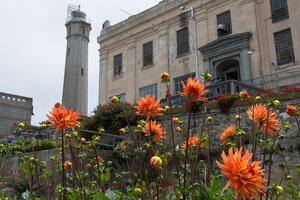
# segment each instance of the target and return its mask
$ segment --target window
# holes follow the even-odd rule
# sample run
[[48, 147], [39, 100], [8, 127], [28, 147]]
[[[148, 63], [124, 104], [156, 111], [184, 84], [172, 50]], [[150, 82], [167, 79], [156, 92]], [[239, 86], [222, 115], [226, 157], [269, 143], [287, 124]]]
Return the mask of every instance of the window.
[[182, 81], [186, 84], [189, 77], [194, 78], [195, 78], [195, 73], [191, 73], [191, 74], [184, 75], [176, 78], [174, 78], [174, 93], [175, 95], [178, 94], [178, 91], [183, 92], [183, 89], [181, 81]]
[[82, 30], [82, 34], [85, 35], [86, 31], [84, 24], [81, 28]]
[[[120, 102], [125, 102], [126, 100], [126, 93], [121, 93], [123, 94], [115, 95], [114, 96], [117, 96], [119, 98]], [[113, 97], [112, 95], [112, 97], [108, 98], [111, 99]]]
[[224, 36], [232, 33], [232, 31], [231, 16], [230, 11], [227, 11], [218, 15], [217, 16], [217, 23], [218, 37]]
[[84, 68], [81, 68], [81, 74], [83, 77], [84, 73]]
[[277, 61], [277, 65], [282, 65], [294, 62], [294, 54], [292, 38], [291, 33], [291, 29], [287, 29], [276, 33], [274, 33], [275, 46], [276, 50]]
[[272, 22], [275, 23], [285, 19], [287, 19], [289, 18], [288, 7], [287, 0], [270, 0], [271, 13], [272, 17]]
[[154, 64], [153, 63], [153, 45], [152, 41], [150, 42], [149, 42], [143, 45], [143, 61], [144, 67], [150, 65]]
[[152, 85], [145, 87], [139, 89], [139, 97], [146, 97], [147, 95], [154, 96], [155, 96], [155, 100], [157, 100], [157, 95], [158, 97], [157, 90], [157, 84], [153, 84], [155, 85]]
[[114, 56], [114, 77], [121, 76], [122, 74], [122, 54], [117, 54], [119, 55]]
[[188, 27], [186, 27], [178, 31], [177, 32], [177, 55], [181, 55], [185, 53], [189, 52], [189, 38]]

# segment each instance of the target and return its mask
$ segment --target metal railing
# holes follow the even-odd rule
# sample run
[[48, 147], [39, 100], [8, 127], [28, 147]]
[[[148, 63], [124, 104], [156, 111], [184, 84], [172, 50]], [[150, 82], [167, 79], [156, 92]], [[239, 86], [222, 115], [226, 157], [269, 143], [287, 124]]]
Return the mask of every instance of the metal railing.
[[244, 82], [263, 89], [266, 90], [278, 90], [287, 88], [292, 87], [299, 87], [300, 85], [300, 66], [296, 66], [296, 67], [284, 69], [280, 69], [269, 74], [262, 76], [253, 77], [253, 78], [243, 81]]
[[[214, 99], [220, 96], [227, 95], [232, 95], [245, 89], [246, 89], [249, 94], [252, 94], [263, 90], [255, 86], [250, 85], [244, 82], [235, 80], [229, 80], [224, 82], [216, 83], [205, 87], [208, 89], [208, 93], [204, 96], [210, 100], [210, 99]], [[186, 101], [186, 98], [181, 96], [177, 94], [171, 97], [171, 103], [173, 107], [183, 106]], [[165, 98], [161, 100], [161, 104], [166, 105], [168, 104], [167, 99], [168, 98]]]
[[[38, 144], [40, 144], [48, 142], [54, 141], [57, 149], [61, 140], [61, 136], [58, 136], [62, 133], [58, 133], [55, 135], [53, 135], [55, 129], [51, 128], [38, 132], [23, 132], [25, 133], [18, 137], [10, 137], [10, 136], [6, 139], [5, 144], [7, 145], [10, 143], [15, 143], [19, 139], [29, 138], [27, 137], [29, 136], [33, 138], [44, 136], [46, 135], [42, 133], [47, 133], [48, 137], [42, 139], [38, 141]], [[105, 149], [110, 149], [114, 151], [118, 141], [121, 141], [126, 139], [126, 137], [122, 136], [105, 133], [101, 133], [93, 131], [86, 130], [82, 130], [79, 132], [83, 133], [93, 135], [101, 136], [101, 142], [96, 142], [96, 145]], [[33, 145], [34, 146], [37, 144], [27, 144], [29, 145], [23, 145], [18, 147], [20, 148], [24, 148], [32, 146]], [[75, 140], [71, 140], [75, 142], [77, 141]]]

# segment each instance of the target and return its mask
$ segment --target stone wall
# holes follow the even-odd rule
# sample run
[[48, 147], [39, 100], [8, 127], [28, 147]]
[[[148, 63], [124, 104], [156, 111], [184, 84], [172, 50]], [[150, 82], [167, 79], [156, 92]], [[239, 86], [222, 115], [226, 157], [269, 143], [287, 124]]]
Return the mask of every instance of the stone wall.
[[31, 117], [33, 108], [32, 103], [32, 98], [14, 95], [9, 94], [0, 92], [0, 137], [1, 139], [1, 135], [9, 133], [10, 130], [14, 123], [25, 122], [31, 123]]
[[[286, 104], [295, 105], [300, 103], [300, 99], [293, 100], [282, 102], [282, 106], [278, 109], [272, 110], [279, 113], [278, 118], [280, 118], [281, 122], [288, 122], [291, 124], [289, 132], [286, 134], [283, 130], [281, 133], [286, 136], [285, 139], [281, 140], [279, 144], [284, 156], [276, 153], [273, 154], [272, 178], [271, 176], [272, 181], [279, 183], [286, 170], [282, 170], [281, 165], [285, 163], [284, 159], [286, 159], [290, 171], [296, 182], [300, 183], [300, 176], [295, 173], [296, 164], [300, 164], [300, 133], [298, 133], [295, 119], [290, 117], [285, 113], [286, 109]], [[228, 115], [220, 113], [220, 110], [215, 109], [208, 111], [207, 115], [212, 116], [214, 121], [204, 125], [206, 133], [208, 124], [208, 127], [211, 138], [211, 149], [212, 165], [214, 170], [219, 170], [216, 164], [216, 160], [220, 161], [222, 160], [220, 156], [223, 149], [227, 153], [227, 148], [221, 145], [220, 137], [223, 132], [229, 126], [235, 125], [235, 121], [234, 117], [238, 112], [238, 107], [232, 108]], [[246, 111], [250, 107], [241, 107], [241, 129], [247, 133], [251, 144], [245, 147], [251, 151], [252, 145], [251, 141], [252, 123], [248, 117]], [[203, 115], [199, 113], [194, 113], [191, 117], [191, 127], [190, 136], [199, 136], [201, 132]], [[166, 116], [161, 119], [162, 126], [166, 128], [166, 133], [167, 133], [165, 142], [170, 148], [172, 145], [172, 141], [170, 129], [170, 118]], [[177, 133], [174, 129], [175, 137], [175, 145], [182, 146], [183, 137], [182, 133]], [[185, 120], [185, 127], [187, 127], [188, 117], [187, 113], [175, 116]], [[202, 151], [203, 159], [205, 159], [206, 151]], [[270, 159], [267, 156], [266, 160]]]

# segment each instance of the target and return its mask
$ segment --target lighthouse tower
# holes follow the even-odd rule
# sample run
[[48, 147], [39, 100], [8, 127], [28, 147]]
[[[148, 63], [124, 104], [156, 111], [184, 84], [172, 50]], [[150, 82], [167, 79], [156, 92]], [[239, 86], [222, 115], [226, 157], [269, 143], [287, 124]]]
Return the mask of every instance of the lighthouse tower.
[[79, 8], [71, 12], [67, 19], [67, 21], [65, 25], [67, 29], [67, 41], [66, 58], [64, 80], [63, 93], [62, 104], [68, 109], [73, 108], [73, 110], [79, 112], [82, 116], [87, 116], [88, 102], [88, 53], [89, 33], [91, 29], [91, 25], [86, 18], [86, 14], [80, 10], [80, 6]]

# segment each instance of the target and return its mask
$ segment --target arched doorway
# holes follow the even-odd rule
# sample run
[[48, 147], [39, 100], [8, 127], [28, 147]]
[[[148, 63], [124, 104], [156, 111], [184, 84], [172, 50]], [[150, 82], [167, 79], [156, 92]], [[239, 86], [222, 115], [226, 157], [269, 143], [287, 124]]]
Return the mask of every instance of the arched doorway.
[[218, 78], [220, 81], [235, 80], [240, 80], [240, 70], [239, 61], [232, 59], [221, 62], [218, 66], [217, 64], [216, 70], [216, 74]]

